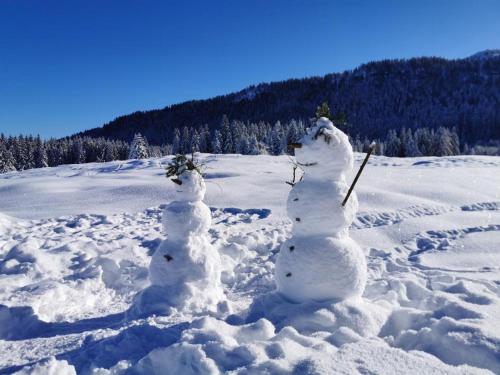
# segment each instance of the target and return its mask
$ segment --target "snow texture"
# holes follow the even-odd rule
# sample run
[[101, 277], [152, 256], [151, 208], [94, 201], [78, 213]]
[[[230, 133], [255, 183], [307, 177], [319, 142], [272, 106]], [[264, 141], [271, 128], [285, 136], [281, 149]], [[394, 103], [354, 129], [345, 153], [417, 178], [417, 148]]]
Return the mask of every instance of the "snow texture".
[[296, 163], [304, 169], [304, 178], [294, 185], [287, 201], [288, 214], [293, 223], [292, 236], [282, 247], [277, 259], [276, 268], [276, 280], [278, 291], [291, 300], [296, 302], [334, 300], [340, 301], [348, 298], [361, 296], [365, 287], [367, 276], [367, 268], [365, 256], [361, 249], [348, 235], [348, 229], [354, 220], [359, 205], [354, 192], [345, 206], [341, 205], [348, 190], [345, 174], [352, 169], [354, 156], [347, 135], [333, 126], [332, 122], [325, 118], [320, 118], [317, 122], [301, 140], [302, 147], [296, 150]]
[[[276, 292], [275, 265], [280, 248], [294, 236], [292, 219], [287, 215], [287, 197], [290, 192], [290, 162], [289, 157], [220, 155], [198, 155], [206, 170], [206, 201], [213, 219], [205, 236], [220, 255], [220, 284], [232, 313], [196, 313], [187, 308], [164, 315], [137, 317], [130, 313], [138, 293], [151, 285], [148, 266], [161, 243], [170, 238], [172, 221], [163, 223], [165, 207], [178, 200], [180, 187], [164, 178], [164, 166], [171, 158], [133, 160], [100, 164], [70, 165], [8, 173], [0, 177], [0, 373], [47, 374], [255, 374], [500, 374], [500, 254], [498, 250], [500, 227], [500, 157], [477, 156], [397, 158], [372, 156], [356, 188], [361, 204], [348, 233], [365, 252], [368, 267], [367, 284], [361, 300], [292, 302]], [[365, 155], [354, 154], [354, 169], [346, 173], [346, 181], [351, 181]]]

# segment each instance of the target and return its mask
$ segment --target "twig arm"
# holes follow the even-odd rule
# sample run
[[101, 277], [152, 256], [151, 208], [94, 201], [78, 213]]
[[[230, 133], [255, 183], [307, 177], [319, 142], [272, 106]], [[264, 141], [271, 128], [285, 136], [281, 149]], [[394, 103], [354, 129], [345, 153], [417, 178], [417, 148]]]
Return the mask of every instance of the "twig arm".
[[349, 189], [347, 194], [342, 203], [342, 206], [345, 206], [362, 172], [369, 158], [375, 147], [375, 142], [372, 142], [366, 156], [351, 185]]

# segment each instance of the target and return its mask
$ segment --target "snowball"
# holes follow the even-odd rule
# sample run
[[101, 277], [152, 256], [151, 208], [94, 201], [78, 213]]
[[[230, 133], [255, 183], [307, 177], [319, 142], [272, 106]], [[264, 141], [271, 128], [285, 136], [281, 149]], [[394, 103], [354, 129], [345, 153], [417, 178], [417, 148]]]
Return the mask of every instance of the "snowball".
[[211, 212], [207, 205], [200, 201], [190, 201], [186, 202], [180, 201], [176, 201], [167, 205], [163, 210], [162, 222], [164, 230], [170, 239], [173, 239], [181, 241], [190, 236], [200, 235], [207, 232], [211, 224]]
[[360, 247], [350, 238], [338, 238], [318, 236], [314, 237], [310, 236], [302, 237], [294, 236], [283, 244], [277, 261], [275, 274], [278, 291], [292, 301], [299, 302], [310, 300], [320, 301], [327, 300], [341, 300], [351, 297], [361, 296], [365, 287], [367, 276], [365, 256]]
[[295, 149], [295, 157], [298, 164], [303, 168], [309, 177], [313, 176], [326, 177], [324, 174], [336, 175], [352, 168], [354, 159], [352, 148], [347, 135], [333, 126], [332, 122], [325, 118], [321, 118], [317, 122], [300, 141], [303, 147]]
[[294, 223], [293, 233], [299, 235], [317, 235], [322, 234], [331, 236], [339, 232], [343, 232], [351, 225], [355, 218], [358, 207], [358, 202], [356, 194], [352, 193], [344, 208], [341, 204], [347, 193], [348, 187], [344, 180], [336, 181], [331, 179], [319, 180], [311, 180], [306, 176], [303, 181], [297, 182], [290, 192], [287, 201], [287, 213]]
[[194, 170], [185, 170], [176, 178], [183, 183], [177, 187], [176, 192], [176, 201], [199, 201], [203, 199], [206, 191], [206, 186], [204, 181], [201, 175], [198, 171]]

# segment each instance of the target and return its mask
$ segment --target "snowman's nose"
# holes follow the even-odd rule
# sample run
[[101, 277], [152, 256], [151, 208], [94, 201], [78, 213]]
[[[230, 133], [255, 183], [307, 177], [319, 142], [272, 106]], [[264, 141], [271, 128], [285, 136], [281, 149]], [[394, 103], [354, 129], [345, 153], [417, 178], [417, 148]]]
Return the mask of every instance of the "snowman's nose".
[[182, 185], [182, 181], [180, 179], [174, 178], [172, 179], [171, 180], [171, 181], [179, 185]]

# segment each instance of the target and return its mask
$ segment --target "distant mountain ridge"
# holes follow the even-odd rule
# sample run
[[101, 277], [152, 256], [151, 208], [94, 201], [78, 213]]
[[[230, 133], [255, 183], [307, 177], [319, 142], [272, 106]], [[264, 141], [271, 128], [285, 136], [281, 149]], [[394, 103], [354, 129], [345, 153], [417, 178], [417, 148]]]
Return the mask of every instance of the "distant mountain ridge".
[[265, 122], [288, 121], [292, 119], [307, 119], [313, 116], [317, 105], [324, 101], [328, 102], [333, 112], [344, 112], [351, 126], [350, 134], [373, 138], [382, 137], [391, 129], [429, 127], [456, 127], [461, 139], [467, 142], [486, 141], [491, 139], [500, 140], [500, 50], [486, 50], [463, 59], [450, 60], [436, 57], [426, 57], [369, 62], [351, 70], [314, 77], [259, 84], [237, 92], [202, 100], [194, 100], [168, 106], [162, 109], [137, 112], [119, 117], [101, 127], [88, 130], [77, 134], [94, 137], [101, 137], [130, 141], [137, 132], [144, 134], [152, 144], [171, 143], [174, 129], [186, 126], [202, 126], [207, 123], [211, 130], [218, 127], [224, 114], [230, 118], [247, 122]]
[[486, 49], [488, 50], [481, 51], [470, 56], [469, 59], [485, 59], [496, 58], [500, 57], [500, 49]]

